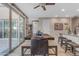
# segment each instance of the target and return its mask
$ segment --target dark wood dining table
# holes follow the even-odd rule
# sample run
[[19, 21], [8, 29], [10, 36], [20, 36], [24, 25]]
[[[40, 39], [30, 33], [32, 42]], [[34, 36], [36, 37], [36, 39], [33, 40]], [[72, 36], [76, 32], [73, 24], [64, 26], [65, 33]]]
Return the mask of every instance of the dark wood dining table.
[[48, 34], [44, 34], [41, 36], [33, 35], [31, 38], [31, 40], [35, 39], [39, 39], [37, 40], [42, 39], [51, 40], [55, 40], [54, 37], [53, 37]]
[[[31, 46], [22, 46], [22, 55], [25, 56], [23, 55], [27, 55], [29, 54], [25, 54], [24, 48], [25, 49], [31, 49], [31, 53], [32, 57], [34, 55], [40, 55], [41, 54], [45, 56], [48, 55], [56, 55], [57, 57], [57, 46], [56, 45], [50, 46], [48, 44], [48, 40], [55, 40], [54, 37], [51, 36], [47, 34], [43, 34], [42, 36], [33, 35], [31, 38]], [[51, 54], [49, 53], [49, 49], [54, 49], [55, 51], [54, 52], [56, 53]]]
[[48, 45], [48, 40], [54, 40], [54, 37], [51, 36], [47, 34], [44, 34], [40, 36], [36, 35], [33, 35], [31, 39], [31, 51], [33, 55], [38, 54], [48, 55], [48, 49], [49, 43]]

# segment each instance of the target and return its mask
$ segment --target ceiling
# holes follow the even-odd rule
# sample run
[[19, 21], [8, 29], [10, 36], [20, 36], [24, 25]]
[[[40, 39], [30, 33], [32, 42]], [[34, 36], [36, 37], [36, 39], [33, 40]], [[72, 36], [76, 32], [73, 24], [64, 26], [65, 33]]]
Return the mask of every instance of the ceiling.
[[56, 16], [61, 17], [75, 16], [79, 16], [79, 3], [56, 3], [55, 5], [47, 6], [46, 7], [47, 10], [45, 11], [40, 7], [36, 8], [38, 9], [34, 9], [32, 8], [38, 5], [38, 3], [14, 3], [29, 17], [29, 18], [33, 18], [46, 17], [58, 17]]

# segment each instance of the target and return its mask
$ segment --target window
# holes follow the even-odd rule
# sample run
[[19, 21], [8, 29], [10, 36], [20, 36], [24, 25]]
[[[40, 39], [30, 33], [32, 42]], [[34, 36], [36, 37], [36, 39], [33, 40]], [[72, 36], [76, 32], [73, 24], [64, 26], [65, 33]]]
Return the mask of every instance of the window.
[[[9, 8], [8, 8], [5, 6], [1, 4], [0, 5], [1, 5], [0, 8], [0, 55], [3, 55], [9, 52]], [[4, 13], [3, 14], [3, 12], [4, 12]]]

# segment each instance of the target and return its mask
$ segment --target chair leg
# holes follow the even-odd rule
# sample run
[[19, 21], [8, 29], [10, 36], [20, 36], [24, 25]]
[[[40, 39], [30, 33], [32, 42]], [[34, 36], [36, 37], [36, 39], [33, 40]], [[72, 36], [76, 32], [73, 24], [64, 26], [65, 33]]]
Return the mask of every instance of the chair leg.
[[22, 46], [21, 51], [21, 55], [24, 56], [24, 51], [23, 50], [24, 48]]
[[58, 49], [56, 45], [56, 57], [58, 54]]
[[72, 53], [73, 51], [74, 56], [76, 56], [75, 48], [73, 46], [72, 49], [73, 47]]
[[58, 38], [58, 44], [60, 42], [60, 38]]
[[65, 47], [65, 54], [67, 51], [67, 44]]
[[63, 42], [61, 39], [61, 47]]

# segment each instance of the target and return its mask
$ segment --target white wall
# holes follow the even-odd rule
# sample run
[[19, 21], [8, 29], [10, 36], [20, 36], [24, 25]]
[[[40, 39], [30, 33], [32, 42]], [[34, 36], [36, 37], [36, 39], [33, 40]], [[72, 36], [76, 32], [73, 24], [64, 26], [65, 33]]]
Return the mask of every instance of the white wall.
[[63, 17], [59, 18], [53, 17], [55, 18], [43, 19], [38, 19], [40, 20], [39, 25], [39, 29], [43, 32], [51, 35], [52, 36], [56, 36], [60, 33], [63, 32], [61, 33], [65, 33], [65, 30], [54, 30], [54, 24], [57, 23], [64, 23], [62, 24], [67, 23], [71, 26], [71, 22], [69, 18], [61, 18]]
[[74, 33], [74, 29], [78, 26], [79, 26], [79, 18], [75, 19], [73, 19], [72, 22], [72, 27]]
[[39, 29], [38, 28], [38, 22], [32, 22], [32, 27], [33, 25], [32, 31], [34, 35]]
[[[51, 35], [58, 36], [60, 32], [61, 33], [66, 33], [65, 28], [65, 27], [64, 23], [68, 23], [70, 26], [70, 19], [68, 18], [55, 18], [51, 19]], [[62, 23], [63, 25], [63, 30], [54, 30], [54, 24], [56, 23]]]
[[39, 20], [39, 30], [43, 32], [44, 33], [50, 34], [50, 20], [46, 19], [43, 19]]

